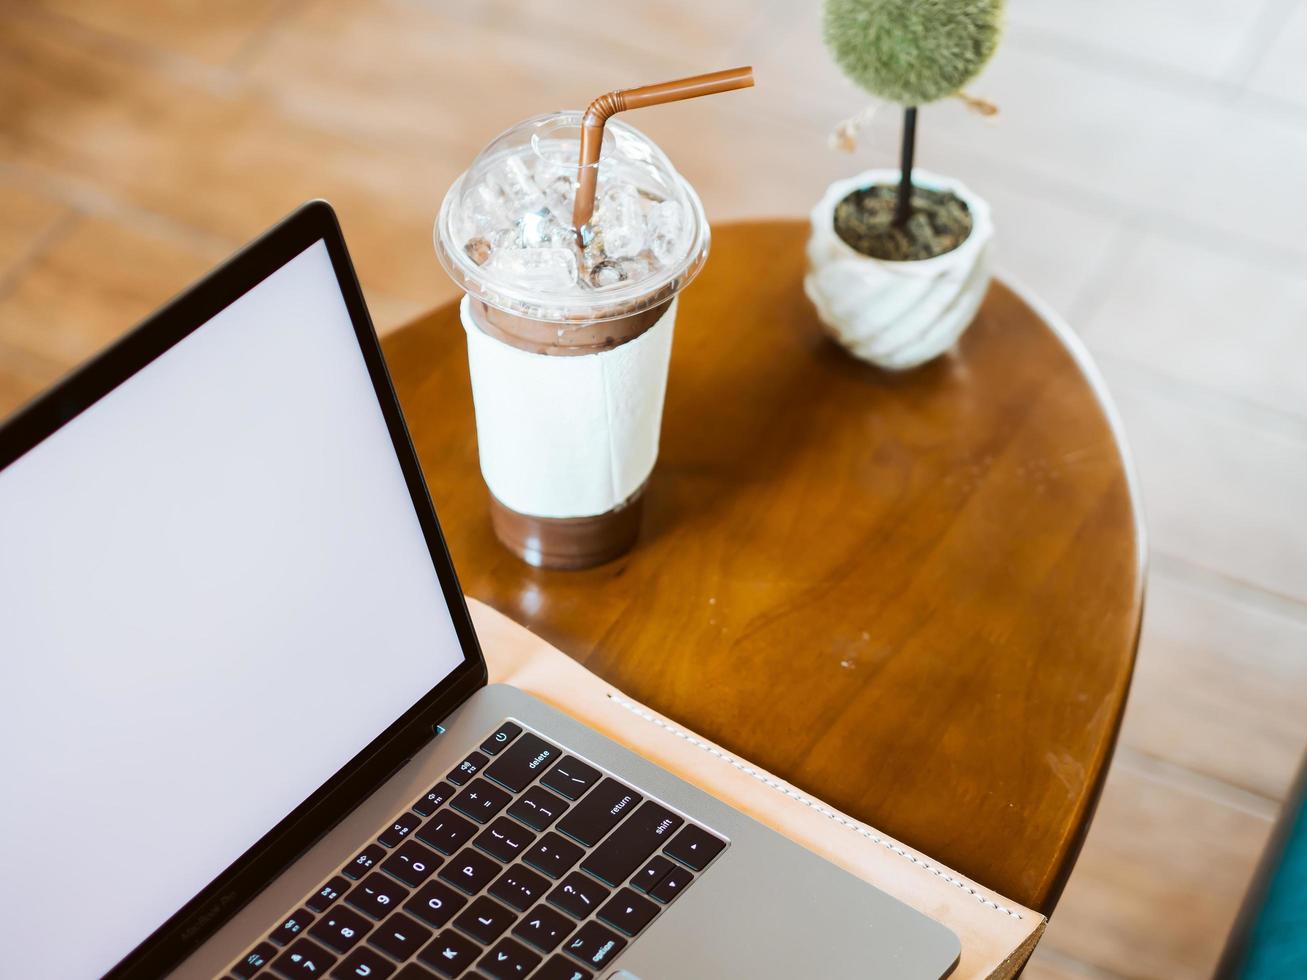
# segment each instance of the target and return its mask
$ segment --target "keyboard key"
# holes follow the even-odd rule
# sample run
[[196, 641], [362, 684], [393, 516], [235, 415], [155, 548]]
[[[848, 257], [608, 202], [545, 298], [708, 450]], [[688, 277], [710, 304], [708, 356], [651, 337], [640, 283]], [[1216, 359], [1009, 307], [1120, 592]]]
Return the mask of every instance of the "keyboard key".
[[447, 780], [457, 786], [462, 786], [475, 776], [485, 767], [489, 760], [485, 755], [479, 752], [473, 752], [464, 760], [447, 776]]
[[520, 726], [510, 721], [505, 721], [494, 733], [485, 740], [480, 747], [482, 752], [490, 756], [496, 756], [523, 731]]
[[413, 805], [412, 809], [424, 817], [430, 815], [451, 797], [456, 790], [454, 786], [447, 782], [441, 781], [424, 796]]
[[233, 967], [232, 972], [240, 980], [247, 980], [270, 961], [277, 953], [276, 947], [268, 942], [261, 942]]
[[658, 912], [658, 905], [629, 888], [622, 888], [600, 911], [597, 917], [627, 935], [634, 936], [650, 922]]
[[455, 919], [454, 925], [465, 933], [487, 946], [500, 936], [517, 917], [517, 913], [484, 896], [474, 900], [470, 906]]
[[564, 951], [592, 967], [598, 968], [603, 966], [619, 954], [628, 942], [598, 922], [592, 921], [583, 925], [579, 931], [563, 945]]
[[672, 901], [693, 879], [693, 875], [686, 869], [678, 866], [673, 868], [650, 893], [651, 897], [661, 903], [666, 904]]
[[537, 836], [516, 822], [501, 816], [487, 827], [474, 841], [474, 845], [506, 863], [511, 862], [521, 855]]
[[384, 848], [375, 843], [369, 845], [348, 864], [341, 872], [346, 876], [356, 880], [364, 876], [376, 863], [384, 858], [386, 852]]
[[360, 914], [345, 906], [339, 906], [316, 923], [309, 931], [309, 935], [338, 953], [348, 953], [372, 928], [372, 924]]
[[446, 855], [454, 853], [476, 834], [476, 825], [463, 817], [443, 809], [429, 819], [415, 834], [416, 839], [435, 848]]
[[382, 833], [378, 839], [379, 843], [388, 848], [394, 848], [406, 838], [422, 821], [419, 817], [411, 813], [404, 813], [396, 820], [392, 826]]
[[442, 864], [442, 859], [433, 852], [413, 839], [405, 842], [381, 864], [381, 869], [411, 887], [420, 886]]
[[549, 832], [529, 849], [523, 860], [551, 878], [559, 878], [571, 868], [584, 853], [580, 847], [556, 833]]
[[569, 800], [576, 800], [598, 781], [601, 775], [599, 771], [574, 757], [566, 756], [549, 771], [541, 780], [541, 784], [550, 787]]
[[527, 976], [541, 961], [541, 957], [512, 939], [504, 939], [495, 945], [480, 961], [478, 965], [482, 970], [495, 980], [513, 980]]
[[393, 974], [396, 968], [389, 960], [367, 947], [360, 947], [348, 956], [329, 975], [337, 980], [355, 980], [355, 978], [367, 978], [367, 980], [385, 980]]
[[422, 887], [404, 906], [405, 911], [416, 916], [435, 928], [443, 927], [466, 903], [467, 899], [446, 885], [434, 880]]
[[416, 963], [410, 963], [405, 965], [392, 980], [431, 980], [437, 976], [428, 969]]
[[579, 919], [584, 919], [601, 906], [610, 894], [609, 890], [589, 876], [573, 871], [548, 895], [548, 901]]
[[556, 955], [546, 962], [542, 968], [533, 976], [533, 980], [593, 980], [593, 974], [560, 955]]
[[306, 909], [299, 909], [284, 920], [271, 934], [268, 938], [280, 946], [288, 945], [306, 928], [312, 923], [315, 917]]
[[552, 952], [558, 945], [575, 927], [575, 922], [548, 906], [540, 905], [522, 918], [513, 929], [513, 934], [545, 953]]
[[465, 849], [446, 863], [439, 873], [440, 877], [452, 883], [461, 890], [473, 895], [482, 890], [501, 871], [501, 865], [480, 853], [469, 849]]
[[325, 976], [338, 958], [307, 938], [300, 938], [282, 952], [272, 965], [273, 971], [290, 980], [301, 978], [317, 978]]
[[533, 733], [527, 732], [517, 738], [489, 768], [486, 775], [517, 794], [560, 758], [561, 751]]
[[496, 815], [511, 799], [510, 795], [499, 788], [492, 785], [484, 779], [475, 779], [453, 799], [451, 806], [482, 824]]
[[399, 906], [410, 895], [409, 891], [387, 876], [374, 872], [359, 882], [346, 897], [345, 901], [374, 919], [380, 919]]
[[559, 822], [556, 829], [587, 846], [594, 846], [620, 821], [634, 810], [641, 800], [641, 796], [615, 780], [606, 777]]
[[320, 913], [324, 911], [334, 903], [351, 885], [348, 879], [338, 875], [333, 878], [306, 901], [306, 905], [310, 910]]
[[702, 870], [725, 846], [725, 842], [696, 825], [691, 824], [684, 827], [664, 849], [665, 853], [697, 871]]
[[418, 954], [418, 960], [430, 966], [443, 976], [451, 978], [456, 977], [472, 965], [476, 958], [482, 951], [482, 947], [452, 930], [446, 930], [440, 934]]
[[519, 864], [507, 869], [488, 890], [489, 894], [501, 900], [520, 912], [528, 908], [548, 890], [550, 883], [548, 879]]
[[581, 867], [614, 887], [623, 884], [638, 867], [642, 866], [657, 848], [670, 838], [684, 821], [656, 803], [647, 800], [595, 850], [589, 854]]
[[508, 814], [538, 831], [545, 830], [568, 808], [568, 804], [553, 794], [537, 786], [532, 786], [507, 810]]
[[674, 866], [670, 860], [660, 855], [655, 855], [635, 876], [631, 882], [632, 887], [649, 894], [657, 886]]
[[401, 962], [415, 954], [432, 936], [434, 932], [401, 912], [390, 917], [368, 937], [368, 944], [374, 946]]

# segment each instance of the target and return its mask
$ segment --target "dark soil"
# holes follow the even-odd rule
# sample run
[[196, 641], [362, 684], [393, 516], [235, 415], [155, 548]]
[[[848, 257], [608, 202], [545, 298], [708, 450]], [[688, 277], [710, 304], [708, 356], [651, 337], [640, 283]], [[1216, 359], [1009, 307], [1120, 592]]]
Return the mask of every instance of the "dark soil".
[[850, 193], [835, 207], [834, 230], [841, 239], [856, 251], [873, 258], [895, 261], [911, 261], [929, 259], [949, 252], [964, 242], [972, 230], [972, 217], [965, 203], [951, 192], [913, 187], [911, 215], [903, 228], [893, 227], [893, 220], [897, 199], [897, 186], [875, 185]]

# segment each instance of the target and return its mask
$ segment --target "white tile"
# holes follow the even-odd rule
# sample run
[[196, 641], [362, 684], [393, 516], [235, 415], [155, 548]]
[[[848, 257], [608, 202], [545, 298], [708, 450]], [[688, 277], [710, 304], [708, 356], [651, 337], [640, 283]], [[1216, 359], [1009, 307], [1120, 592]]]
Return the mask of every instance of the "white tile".
[[953, 104], [943, 104], [923, 119], [923, 140], [935, 140], [961, 167], [968, 158], [983, 161], [1015, 187], [1027, 179], [1043, 182], [1067, 195], [1110, 210], [1142, 213], [1171, 224], [1184, 234], [1198, 226], [1208, 238], [1232, 237], [1301, 257], [1307, 256], [1300, 228], [1307, 224], [1307, 196], [1294, 191], [1307, 169], [1307, 126], [1177, 90], [1143, 83], [1047, 54], [1011, 47], [1001, 51], [975, 88], [999, 104], [1003, 113], [994, 126], [979, 126], [973, 117]]
[[[1140, 214], [1171, 223], [1184, 235], [1196, 228], [1209, 239], [1228, 237], [1297, 256], [1307, 256], [1300, 229], [1307, 224], [1307, 196], [1289, 192], [1307, 169], [1307, 127], [1279, 114], [1261, 114], [1213, 97], [1209, 90], [1127, 76], [1111, 68], [1072, 61], [1057, 52], [1012, 43], [1002, 47], [971, 90], [998, 103], [1000, 116], [989, 123], [951, 99], [922, 108], [918, 128], [917, 163], [979, 184], [983, 179], [1020, 193], [1036, 187], [1041, 196], [1057, 196], [1079, 210], [1117, 217]], [[772, 118], [788, 143], [801, 145], [820, 167], [825, 136], [840, 120], [863, 109], [872, 99], [839, 74], [821, 43], [819, 16], [811, 7], [780, 6], [772, 15], [759, 41], [759, 96], [768, 85], [776, 94], [760, 99], [755, 112]], [[895, 166], [901, 114], [890, 105], [879, 113], [850, 161], [849, 172], [868, 166]]]
[[1140, 477], [1151, 548], [1274, 593], [1307, 602], [1307, 524], [1302, 520], [1307, 493], [1307, 439], [1283, 428], [1270, 413], [1245, 412], [1218, 396], [1203, 397], [1201, 390], [1157, 380], [1159, 376], [1116, 360], [1103, 359], [1099, 362], [1120, 412]]
[[997, 274], [1015, 279], [1065, 316], [1072, 316], [1103, 267], [1111, 261], [1111, 255], [1119, 240], [1120, 222], [1074, 208], [1057, 199], [1025, 193], [986, 175], [968, 176], [963, 180], [986, 199], [991, 207], [996, 230], [995, 241]]
[[1307, 109], [1307, 4], [1297, 0], [1290, 9], [1287, 17], [1248, 82], [1250, 91], [1290, 102]]
[[1171, 0], [1097, 0], [1091, 4], [1082, 0], [1013, 0], [1008, 4], [1009, 42], [1038, 44], [1041, 37], [1051, 36], [1091, 49], [1096, 49], [1112, 59], [1126, 57], [1217, 79], [1233, 67], [1252, 35], [1267, 0], [1187, 0], [1182, 4]]
[[1236, 596], [1206, 583], [1185, 582], [1157, 569], [1150, 577], [1142, 637], [1120, 743], [1164, 760], [1275, 800], [1284, 798], [1307, 744], [1307, 620], [1247, 595]]
[[1104, 286], [1106, 292], [1093, 317], [1080, 328], [1094, 351], [1138, 362], [1166, 374], [1274, 408], [1307, 417], [1307, 386], [1303, 380], [1307, 359], [1307, 268], [1296, 273], [1292, 266], [1256, 261], [1235, 246], [1217, 249], [1147, 233], [1128, 252], [1129, 259]]
[[1207, 795], [1199, 786], [1118, 762], [1112, 769], [1083, 850], [1040, 946], [1077, 960], [1128, 977], [1204, 980], [1211, 976], [1270, 828], [1270, 819]]

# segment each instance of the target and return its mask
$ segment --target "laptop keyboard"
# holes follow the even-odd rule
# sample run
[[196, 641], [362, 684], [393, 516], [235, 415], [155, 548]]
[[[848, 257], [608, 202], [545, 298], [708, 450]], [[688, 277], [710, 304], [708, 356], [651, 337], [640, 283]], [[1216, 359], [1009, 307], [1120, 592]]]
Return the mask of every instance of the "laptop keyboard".
[[411, 980], [430, 977], [505, 980], [593, 980], [696, 879], [728, 844], [723, 838], [512, 721], [505, 721], [471, 754], [276, 925], [271, 932], [230, 967], [229, 977], [298, 980], [318, 977]]

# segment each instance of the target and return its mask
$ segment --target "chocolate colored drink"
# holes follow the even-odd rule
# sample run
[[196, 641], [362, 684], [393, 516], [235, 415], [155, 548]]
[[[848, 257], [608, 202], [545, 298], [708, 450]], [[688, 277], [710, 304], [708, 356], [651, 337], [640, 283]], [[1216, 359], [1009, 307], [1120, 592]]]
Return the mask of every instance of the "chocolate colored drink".
[[607, 561], [628, 550], [638, 537], [642, 499], [656, 458], [677, 294], [701, 268], [708, 248], [708, 230], [698, 198], [652, 141], [618, 121], [609, 122], [594, 174], [597, 207], [579, 236], [570, 223], [577, 184], [581, 113], [559, 113], [526, 121], [492, 142], [447, 194], [436, 227], [436, 246], [443, 265], [467, 293], [461, 312], [468, 343], [482, 471], [489, 489], [492, 522], [499, 539], [528, 563], [557, 568], [581, 568]]

